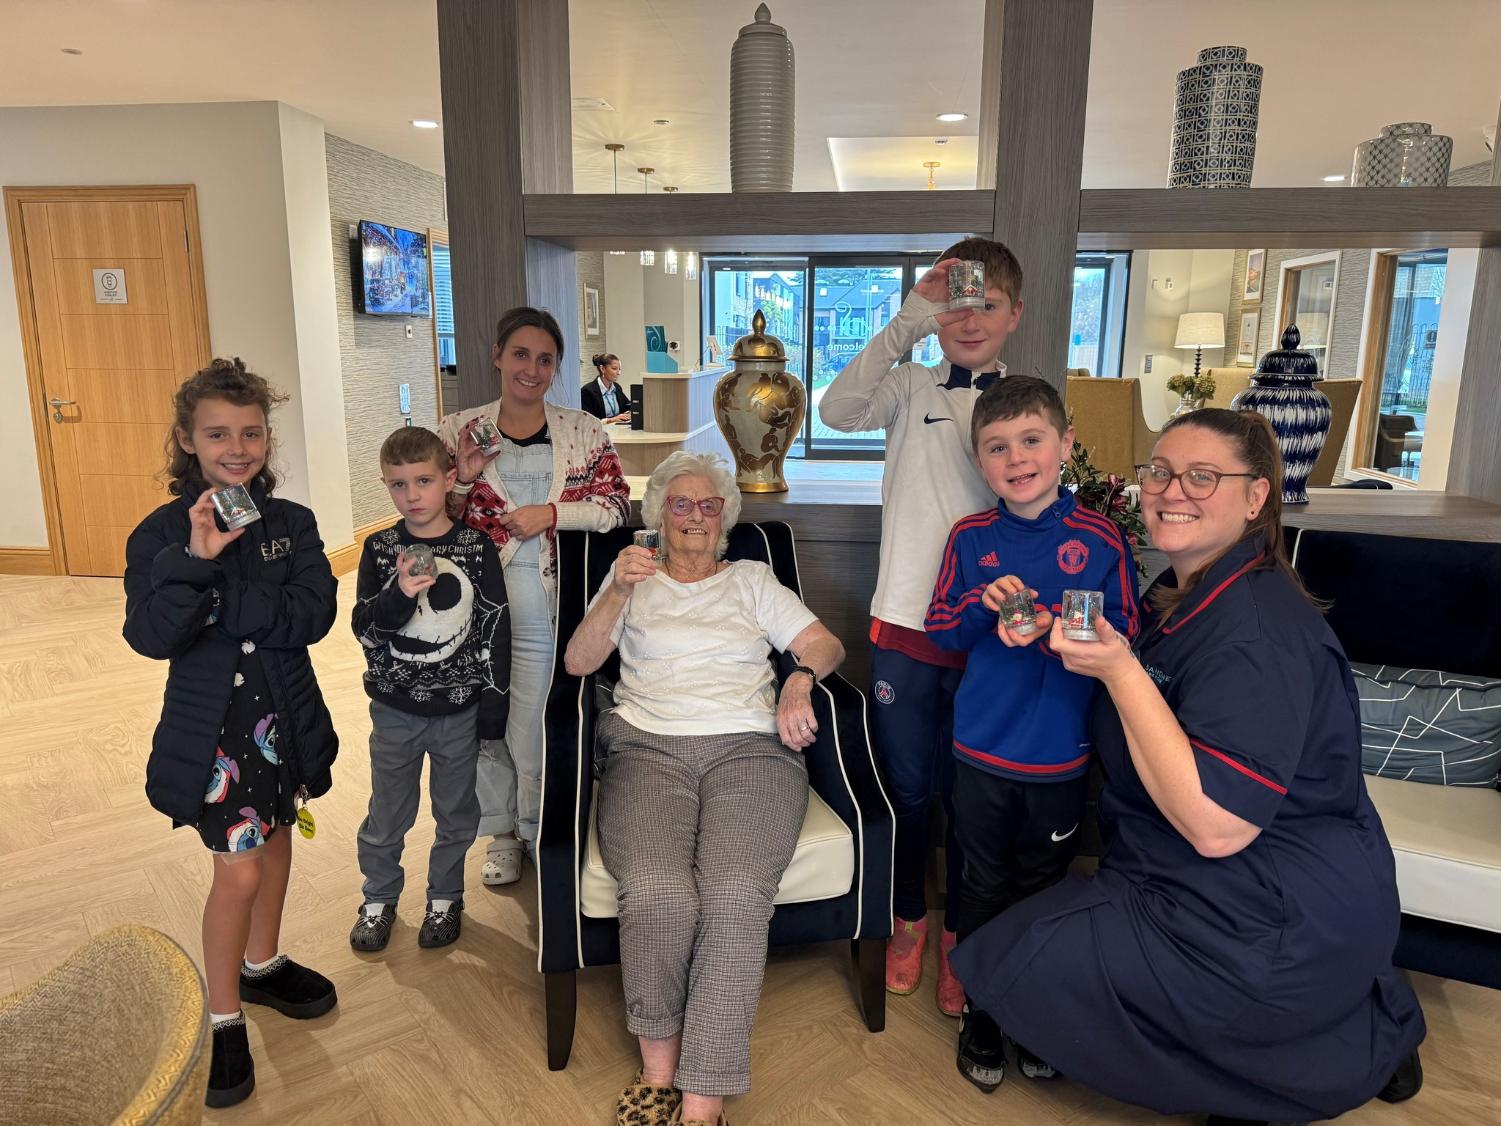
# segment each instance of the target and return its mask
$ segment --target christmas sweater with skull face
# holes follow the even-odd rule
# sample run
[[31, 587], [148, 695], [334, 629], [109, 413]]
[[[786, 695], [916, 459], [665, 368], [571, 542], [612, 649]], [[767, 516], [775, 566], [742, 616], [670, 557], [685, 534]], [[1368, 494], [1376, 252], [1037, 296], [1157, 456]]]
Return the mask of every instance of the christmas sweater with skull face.
[[[437, 716], [457, 713], [478, 704], [480, 737], [492, 739], [504, 738], [509, 701], [510, 623], [502, 566], [494, 545], [484, 533], [457, 523], [441, 538], [423, 539], [409, 534], [403, 521], [366, 539], [362, 553], [352, 627], [366, 654], [365, 690], [370, 697], [407, 714]], [[419, 544], [431, 548], [437, 581], [414, 598], [402, 592], [398, 583], [397, 560], [404, 547]]]

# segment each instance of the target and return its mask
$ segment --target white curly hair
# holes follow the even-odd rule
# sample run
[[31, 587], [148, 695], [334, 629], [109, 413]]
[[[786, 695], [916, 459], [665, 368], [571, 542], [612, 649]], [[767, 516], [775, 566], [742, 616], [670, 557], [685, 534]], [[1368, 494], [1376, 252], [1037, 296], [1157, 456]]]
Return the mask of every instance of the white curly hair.
[[681, 476], [694, 475], [709, 478], [716, 495], [724, 498], [716, 557], [722, 558], [727, 549], [729, 531], [736, 525], [741, 512], [742, 500], [734, 475], [730, 470], [727, 462], [720, 454], [678, 451], [671, 454], [660, 463], [649, 478], [641, 502], [643, 525], [663, 533], [659, 550], [661, 558], [666, 558], [668, 547], [665, 533], [666, 515], [665, 500], [672, 482]]

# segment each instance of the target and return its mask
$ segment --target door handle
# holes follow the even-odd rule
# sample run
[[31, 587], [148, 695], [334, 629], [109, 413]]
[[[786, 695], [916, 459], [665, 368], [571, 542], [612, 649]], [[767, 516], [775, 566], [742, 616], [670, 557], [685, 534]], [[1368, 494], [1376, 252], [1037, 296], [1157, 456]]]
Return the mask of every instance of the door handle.
[[64, 420], [61, 408], [65, 406], [73, 405], [77, 405], [77, 401], [73, 400], [63, 400], [56, 398], [50, 398], [48, 401], [53, 410], [53, 417], [55, 422], [62, 423]]

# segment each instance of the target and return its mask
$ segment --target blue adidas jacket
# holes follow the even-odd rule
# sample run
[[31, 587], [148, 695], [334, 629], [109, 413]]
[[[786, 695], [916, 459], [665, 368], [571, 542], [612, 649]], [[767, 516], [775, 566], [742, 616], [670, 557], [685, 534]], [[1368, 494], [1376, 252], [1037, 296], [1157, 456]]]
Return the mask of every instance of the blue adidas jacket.
[[1088, 709], [1095, 687], [1094, 679], [1067, 671], [1044, 637], [1023, 648], [1007, 648], [996, 635], [998, 615], [982, 605], [984, 589], [1003, 575], [1013, 574], [1038, 593], [1038, 602], [1059, 615], [1064, 589], [1103, 590], [1106, 617], [1115, 629], [1134, 640], [1139, 628], [1136, 575], [1132, 556], [1118, 527], [1106, 517], [1078, 506], [1072, 493], [1061, 488], [1058, 500], [1036, 519], [1023, 519], [1007, 511], [1003, 504], [957, 521], [949, 536], [924, 626], [940, 647], [971, 653], [955, 702], [954, 749], [956, 756], [984, 771], [1022, 781], [1057, 781], [1077, 777], [1086, 771], [1092, 751], [1087, 731]]

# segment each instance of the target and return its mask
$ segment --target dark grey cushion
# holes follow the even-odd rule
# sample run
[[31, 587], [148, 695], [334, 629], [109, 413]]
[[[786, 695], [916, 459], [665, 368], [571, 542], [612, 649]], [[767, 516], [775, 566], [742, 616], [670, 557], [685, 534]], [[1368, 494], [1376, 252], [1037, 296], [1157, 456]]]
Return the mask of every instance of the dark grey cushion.
[[1373, 775], [1450, 786], [1496, 786], [1501, 768], [1501, 680], [1421, 669], [1351, 663], [1360, 700], [1364, 772]]

